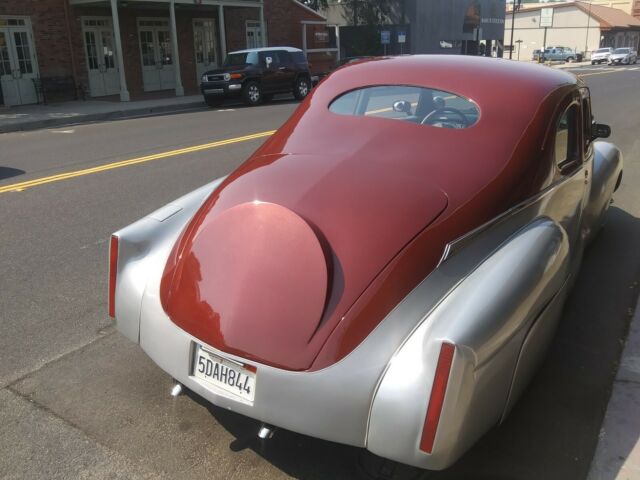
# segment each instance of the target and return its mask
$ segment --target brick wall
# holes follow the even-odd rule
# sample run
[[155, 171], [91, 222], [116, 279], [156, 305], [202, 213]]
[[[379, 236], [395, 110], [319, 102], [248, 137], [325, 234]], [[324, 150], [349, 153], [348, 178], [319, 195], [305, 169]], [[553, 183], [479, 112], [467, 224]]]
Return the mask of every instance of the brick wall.
[[[88, 91], [88, 77], [81, 17], [86, 16], [112, 17], [110, 7], [88, 7], [67, 5], [69, 16], [68, 23], [65, 14], [65, 5], [69, 0], [0, 0], [0, 15], [29, 16], [32, 24], [37, 60], [41, 76], [75, 75], [76, 81]], [[169, 18], [169, 8], [139, 9], [131, 2], [125, 7], [120, 6], [119, 13], [124, 64], [128, 89], [134, 98], [143, 92], [143, 83], [137, 25], [137, 17], [150, 17]], [[320, 17], [300, 6], [293, 0], [265, 0], [265, 17], [268, 45], [287, 45], [302, 48], [302, 35], [301, 20], [320, 20]], [[182, 82], [187, 93], [197, 93], [199, 81], [196, 72], [192, 18], [213, 18], [217, 22], [217, 8], [191, 7], [177, 10], [176, 15]], [[228, 51], [246, 48], [246, 20], [259, 20], [258, 8], [238, 7], [224, 7], [225, 19], [226, 41]]]

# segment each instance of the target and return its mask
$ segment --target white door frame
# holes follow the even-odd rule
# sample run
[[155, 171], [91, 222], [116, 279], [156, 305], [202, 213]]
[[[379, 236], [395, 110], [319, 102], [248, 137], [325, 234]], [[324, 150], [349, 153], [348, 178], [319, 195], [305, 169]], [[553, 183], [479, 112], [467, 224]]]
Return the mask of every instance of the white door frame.
[[[203, 73], [208, 70], [220, 67], [222, 63], [218, 49], [218, 44], [217, 31], [218, 27], [216, 19], [211, 17], [207, 18], [193, 18], [192, 23], [194, 46], [194, 56], [195, 54], [194, 62], [196, 66], [196, 78], [199, 83], [200, 78]], [[196, 22], [211, 22], [211, 36], [213, 43], [213, 49], [215, 57], [214, 62], [210, 63], [208, 62], [207, 51], [203, 51], [203, 62], [198, 62], [197, 54], [196, 33], [196, 29], [199, 28], [206, 32], [206, 27], [196, 26]], [[206, 49], [206, 38], [203, 38], [203, 42]]]
[[[2, 30], [6, 36], [7, 48], [11, 71], [11, 75], [5, 75], [2, 79], [2, 92], [4, 99], [3, 103], [6, 105], [17, 105], [31, 103], [38, 103], [38, 98], [32, 78], [39, 78], [39, 68], [37, 58], [36, 49], [31, 20], [29, 16], [13, 15], [0, 15], [0, 20], [14, 20], [23, 21], [24, 25], [0, 25], [0, 30]], [[24, 31], [27, 35], [30, 58], [32, 72], [24, 74], [20, 72], [20, 68], [17, 64], [17, 53], [13, 34], [17, 31]]]
[[[120, 93], [120, 84], [117, 53], [114, 45], [112, 45], [113, 61], [113, 67], [109, 67], [104, 64], [104, 52], [99, 52], [103, 45], [102, 37], [103, 31], [110, 31], [113, 44], [115, 41], [112, 16], [81, 16], [83, 42], [85, 58], [89, 79], [90, 95], [95, 97], [109, 95], [114, 95]], [[96, 61], [98, 65], [98, 70], [92, 69], [87, 47], [86, 32], [93, 32], [96, 43]], [[90, 26], [85, 24], [86, 21], [106, 21], [106, 25], [100, 25]]]
[[[264, 42], [264, 36], [266, 32], [263, 31], [263, 26], [259, 20], [245, 20], [245, 28], [246, 48], [259, 48], [263, 46]], [[252, 31], [254, 39], [255, 45], [249, 45], [249, 31]], [[260, 31], [260, 41], [257, 40], [255, 35], [256, 31]]]
[[[140, 55], [144, 91], [151, 91], [171, 89], [175, 88], [175, 59], [170, 46], [172, 64], [164, 65], [160, 56], [160, 44], [158, 36], [159, 31], [166, 32], [170, 40], [171, 32], [170, 21], [168, 17], [137, 17], [136, 21], [138, 34], [138, 43]], [[144, 65], [142, 46], [140, 35], [142, 31], [152, 31], [152, 39], [155, 68]], [[141, 22], [162, 22], [167, 25], [141, 25]]]

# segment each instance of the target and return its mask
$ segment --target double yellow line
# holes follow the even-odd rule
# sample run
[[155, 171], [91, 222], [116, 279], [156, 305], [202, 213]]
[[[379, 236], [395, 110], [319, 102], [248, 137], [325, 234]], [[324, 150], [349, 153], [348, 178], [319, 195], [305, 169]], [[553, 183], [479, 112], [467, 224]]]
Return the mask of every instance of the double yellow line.
[[213, 142], [159, 153], [130, 159], [79, 170], [31, 180], [4, 186], [0, 186], [0, 193], [13, 192], [17, 192], [37, 186], [83, 176], [142, 163], [195, 152], [271, 136], [276, 130], [272, 130]]

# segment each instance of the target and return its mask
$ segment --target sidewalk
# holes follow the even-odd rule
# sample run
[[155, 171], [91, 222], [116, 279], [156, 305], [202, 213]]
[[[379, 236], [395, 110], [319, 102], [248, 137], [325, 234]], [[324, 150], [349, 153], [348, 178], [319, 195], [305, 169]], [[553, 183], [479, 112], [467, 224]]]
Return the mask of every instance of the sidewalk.
[[105, 100], [69, 101], [68, 102], [10, 107], [0, 107], [0, 133], [28, 130], [81, 123], [85, 122], [116, 119], [131, 116], [167, 113], [205, 105], [201, 95], [189, 95], [191, 96], [158, 98], [126, 102], [121, 102], [116, 99]]
[[640, 299], [639, 299], [622, 355], [604, 420], [601, 429], [598, 443], [587, 480], [640, 480]]

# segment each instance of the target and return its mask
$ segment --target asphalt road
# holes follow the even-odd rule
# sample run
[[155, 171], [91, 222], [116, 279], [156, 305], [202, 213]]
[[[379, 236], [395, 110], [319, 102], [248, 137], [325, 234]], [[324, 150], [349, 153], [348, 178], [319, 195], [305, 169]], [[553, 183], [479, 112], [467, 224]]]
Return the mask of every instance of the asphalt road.
[[[280, 431], [266, 445], [256, 441], [257, 422], [206, 405], [194, 396], [169, 397], [170, 379], [144, 356], [140, 349], [115, 332], [106, 313], [107, 243], [110, 233], [189, 191], [232, 170], [254, 150], [266, 137], [220, 145], [213, 142], [276, 129], [296, 108], [296, 103], [278, 102], [267, 106], [203, 111], [0, 135], [0, 478], [169, 478], [270, 479], [274, 478], [347, 479], [356, 477], [357, 449]], [[596, 119], [613, 127], [612, 139], [625, 154], [625, 175], [605, 229], [587, 252], [581, 273], [566, 306], [563, 321], [544, 365], [506, 422], [489, 433], [451, 469], [434, 476], [439, 479], [585, 479], [594, 450], [620, 352], [638, 291], [640, 268], [640, 141], [637, 134], [640, 128], [640, 69], [580, 68], [591, 89]], [[19, 191], [6, 191], [8, 186], [31, 181]], [[67, 179], [50, 178], [66, 172], [81, 172]], [[112, 165], [133, 158], [137, 163]]]

